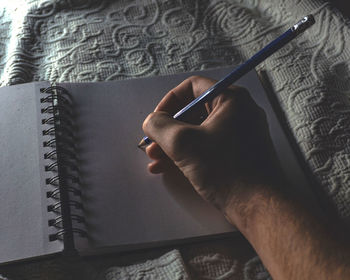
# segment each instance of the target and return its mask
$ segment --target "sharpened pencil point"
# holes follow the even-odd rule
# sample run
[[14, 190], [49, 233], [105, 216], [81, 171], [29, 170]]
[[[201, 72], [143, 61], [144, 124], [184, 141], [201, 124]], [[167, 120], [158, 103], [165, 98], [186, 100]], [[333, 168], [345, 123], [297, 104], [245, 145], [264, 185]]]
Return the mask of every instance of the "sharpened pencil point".
[[144, 138], [139, 142], [138, 147], [139, 148], [144, 151], [145, 151], [146, 147], [150, 144], [148, 142], [147, 144], [147, 140], [146, 142]]

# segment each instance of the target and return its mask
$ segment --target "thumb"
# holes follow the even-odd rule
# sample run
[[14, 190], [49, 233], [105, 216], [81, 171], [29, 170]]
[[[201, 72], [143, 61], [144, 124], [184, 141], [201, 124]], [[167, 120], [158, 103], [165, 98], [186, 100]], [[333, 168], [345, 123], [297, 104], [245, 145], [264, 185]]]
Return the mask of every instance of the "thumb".
[[193, 125], [176, 120], [171, 116], [167, 113], [162, 111], [158, 111], [150, 114], [145, 120], [143, 124], [143, 129], [146, 135], [151, 139], [157, 143], [168, 156], [170, 158], [175, 161], [182, 160], [184, 156], [188, 156], [192, 149], [193, 152], [194, 143], [199, 141], [202, 134], [202, 132], [198, 126]]

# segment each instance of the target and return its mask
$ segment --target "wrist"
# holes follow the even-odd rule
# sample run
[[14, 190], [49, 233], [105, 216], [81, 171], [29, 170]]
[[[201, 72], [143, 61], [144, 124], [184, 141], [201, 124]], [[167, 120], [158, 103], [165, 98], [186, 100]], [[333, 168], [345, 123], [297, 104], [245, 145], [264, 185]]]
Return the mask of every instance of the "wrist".
[[224, 214], [227, 220], [232, 224], [236, 226], [241, 233], [247, 237], [253, 233], [257, 221], [261, 220], [268, 212], [268, 208], [269, 208], [272, 201], [277, 201], [275, 200], [282, 195], [272, 187], [268, 185], [263, 185], [255, 184], [253, 185], [241, 184], [238, 188], [236, 184], [234, 188], [234, 194], [232, 194], [226, 205], [223, 209]]

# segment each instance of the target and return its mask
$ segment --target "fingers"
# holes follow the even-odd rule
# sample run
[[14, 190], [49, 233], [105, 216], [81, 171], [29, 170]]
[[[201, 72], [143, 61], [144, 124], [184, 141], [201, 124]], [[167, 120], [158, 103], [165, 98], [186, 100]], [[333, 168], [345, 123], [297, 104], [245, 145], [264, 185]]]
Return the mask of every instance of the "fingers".
[[[189, 103], [194, 99], [199, 96], [216, 83], [216, 81], [212, 79], [204, 77], [198, 76], [191, 76], [185, 80], [173, 89], [171, 90], [164, 96], [155, 109], [155, 111], [163, 111], [167, 112], [172, 116]], [[245, 95], [246, 92], [243, 88], [235, 86], [230, 86], [222, 95], [226, 95], [225, 99], [233, 99], [237, 97], [237, 95]], [[211, 112], [217, 105], [218, 98], [214, 98], [214, 100], [206, 104], [207, 113]]]
[[148, 164], [148, 169], [150, 173], [156, 174], [163, 173], [169, 170], [175, 166], [173, 162], [164, 152], [158, 144], [153, 142], [153, 143], [146, 148], [146, 154], [153, 160], [152, 162]]
[[162, 147], [166, 144], [166, 141], [170, 138], [170, 134], [173, 134], [174, 129], [182, 123], [174, 119], [166, 112], [161, 111], [159, 112], [154, 112], [149, 115], [145, 120], [142, 127], [145, 133], [149, 138], [153, 139], [156, 143]]
[[163, 150], [160, 147], [157, 143], [154, 142], [148, 146], [145, 151], [148, 156], [152, 159], [157, 160], [162, 159], [167, 157]]
[[211, 79], [198, 76], [192, 76], [185, 80], [173, 89], [168, 92], [159, 103], [154, 111], [163, 111], [167, 112], [171, 115], [173, 115], [181, 109], [195, 98], [197, 97], [213, 85], [216, 81]]
[[215, 100], [215, 105], [208, 109], [211, 111], [207, 118], [203, 122], [201, 125], [202, 128], [213, 134], [217, 133], [217, 132], [222, 130], [225, 132], [226, 129], [228, 134], [231, 126], [231, 129], [236, 119], [237, 113], [237, 103], [235, 98], [229, 97], [225, 95], [219, 95]]
[[[146, 135], [155, 141], [166, 155], [173, 161], [179, 161], [183, 155], [188, 154], [189, 149], [187, 148], [190, 146], [200, 138], [200, 129], [195, 126], [175, 120], [175, 119], [165, 112], [154, 112], [147, 117], [143, 124], [143, 129]], [[150, 146], [146, 151], [150, 156], [151, 158], [158, 159], [164, 158], [161, 151], [155, 146]]]
[[[147, 117], [143, 124], [143, 129], [146, 135], [155, 142], [146, 149], [146, 153], [154, 161], [147, 166], [151, 173], [160, 173], [180, 162], [191, 156], [195, 156], [197, 151], [195, 143], [211, 143], [216, 141], [220, 136], [224, 139], [231, 139], [233, 132], [238, 130], [232, 128], [237, 127], [237, 123], [241, 123], [242, 127], [249, 126], [249, 119], [254, 119], [257, 115], [253, 112], [258, 107], [245, 89], [233, 86], [229, 88], [206, 105], [209, 115], [200, 125], [193, 125], [176, 120], [171, 116], [201, 94], [216, 82], [210, 79], [197, 76], [192, 76], [184, 81], [179, 85], [165, 95], [156, 108], [154, 112]], [[202, 141], [206, 139], [210, 141]]]
[[163, 173], [170, 169], [175, 167], [175, 166], [172, 160], [170, 160], [167, 156], [167, 158], [159, 160], [155, 160], [152, 162], [148, 164], [148, 171], [151, 173], [156, 174]]
[[259, 108], [251, 97], [249, 93], [246, 89], [236, 86], [232, 86], [219, 95], [211, 102], [207, 104], [207, 106], [209, 113], [208, 117], [202, 122], [201, 127], [209, 134], [225, 133], [228, 134], [233, 131], [232, 129], [240, 123], [249, 126], [252, 122], [256, 122], [258, 121], [256, 112], [260, 109]]

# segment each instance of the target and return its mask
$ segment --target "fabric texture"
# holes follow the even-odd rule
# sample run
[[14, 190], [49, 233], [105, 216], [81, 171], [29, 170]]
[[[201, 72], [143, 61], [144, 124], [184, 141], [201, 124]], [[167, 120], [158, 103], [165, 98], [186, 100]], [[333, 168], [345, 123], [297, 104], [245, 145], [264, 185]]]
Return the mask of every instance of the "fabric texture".
[[[315, 16], [316, 24], [309, 30], [258, 66], [268, 72], [275, 92], [286, 115], [290, 127], [307, 163], [328, 199], [336, 208], [339, 215], [346, 223], [350, 224], [350, 131], [350, 106], [349, 102], [350, 86], [350, 22], [329, 3], [321, 0], [244, 0], [146, 0], [142, 1], [130, 0], [109, 1], [105, 0], [19, 0], [15, 1], [0, 1], [0, 82], [2, 86], [34, 81], [49, 80], [53, 82], [104, 81], [168, 74], [238, 64], [251, 56], [263, 46], [283, 32], [304, 15], [311, 13]], [[186, 260], [189, 270], [196, 275], [196, 279], [270, 279], [255, 254], [249, 260], [217, 253], [213, 248]], [[30, 265], [3, 270], [5, 276], [20, 279], [44, 279], [46, 273], [37, 271], [57, 271], [57, 261], [46, 261], [35, 265], [35, 272]], [[62, 274], [60, 270], [49, 279], [61, 279]]]
[[147, 279], [165, 279], [184, 280], [188, 280], [189, 278], [184, 266], [179, 250], [173, 250], [157, 259], [147, 261], [143, 263], [124, 267], [111, 267], [105, 271], [102, 275], [100, 279], [103, 280], [113, 280], [128, 279], [132, 280]]

